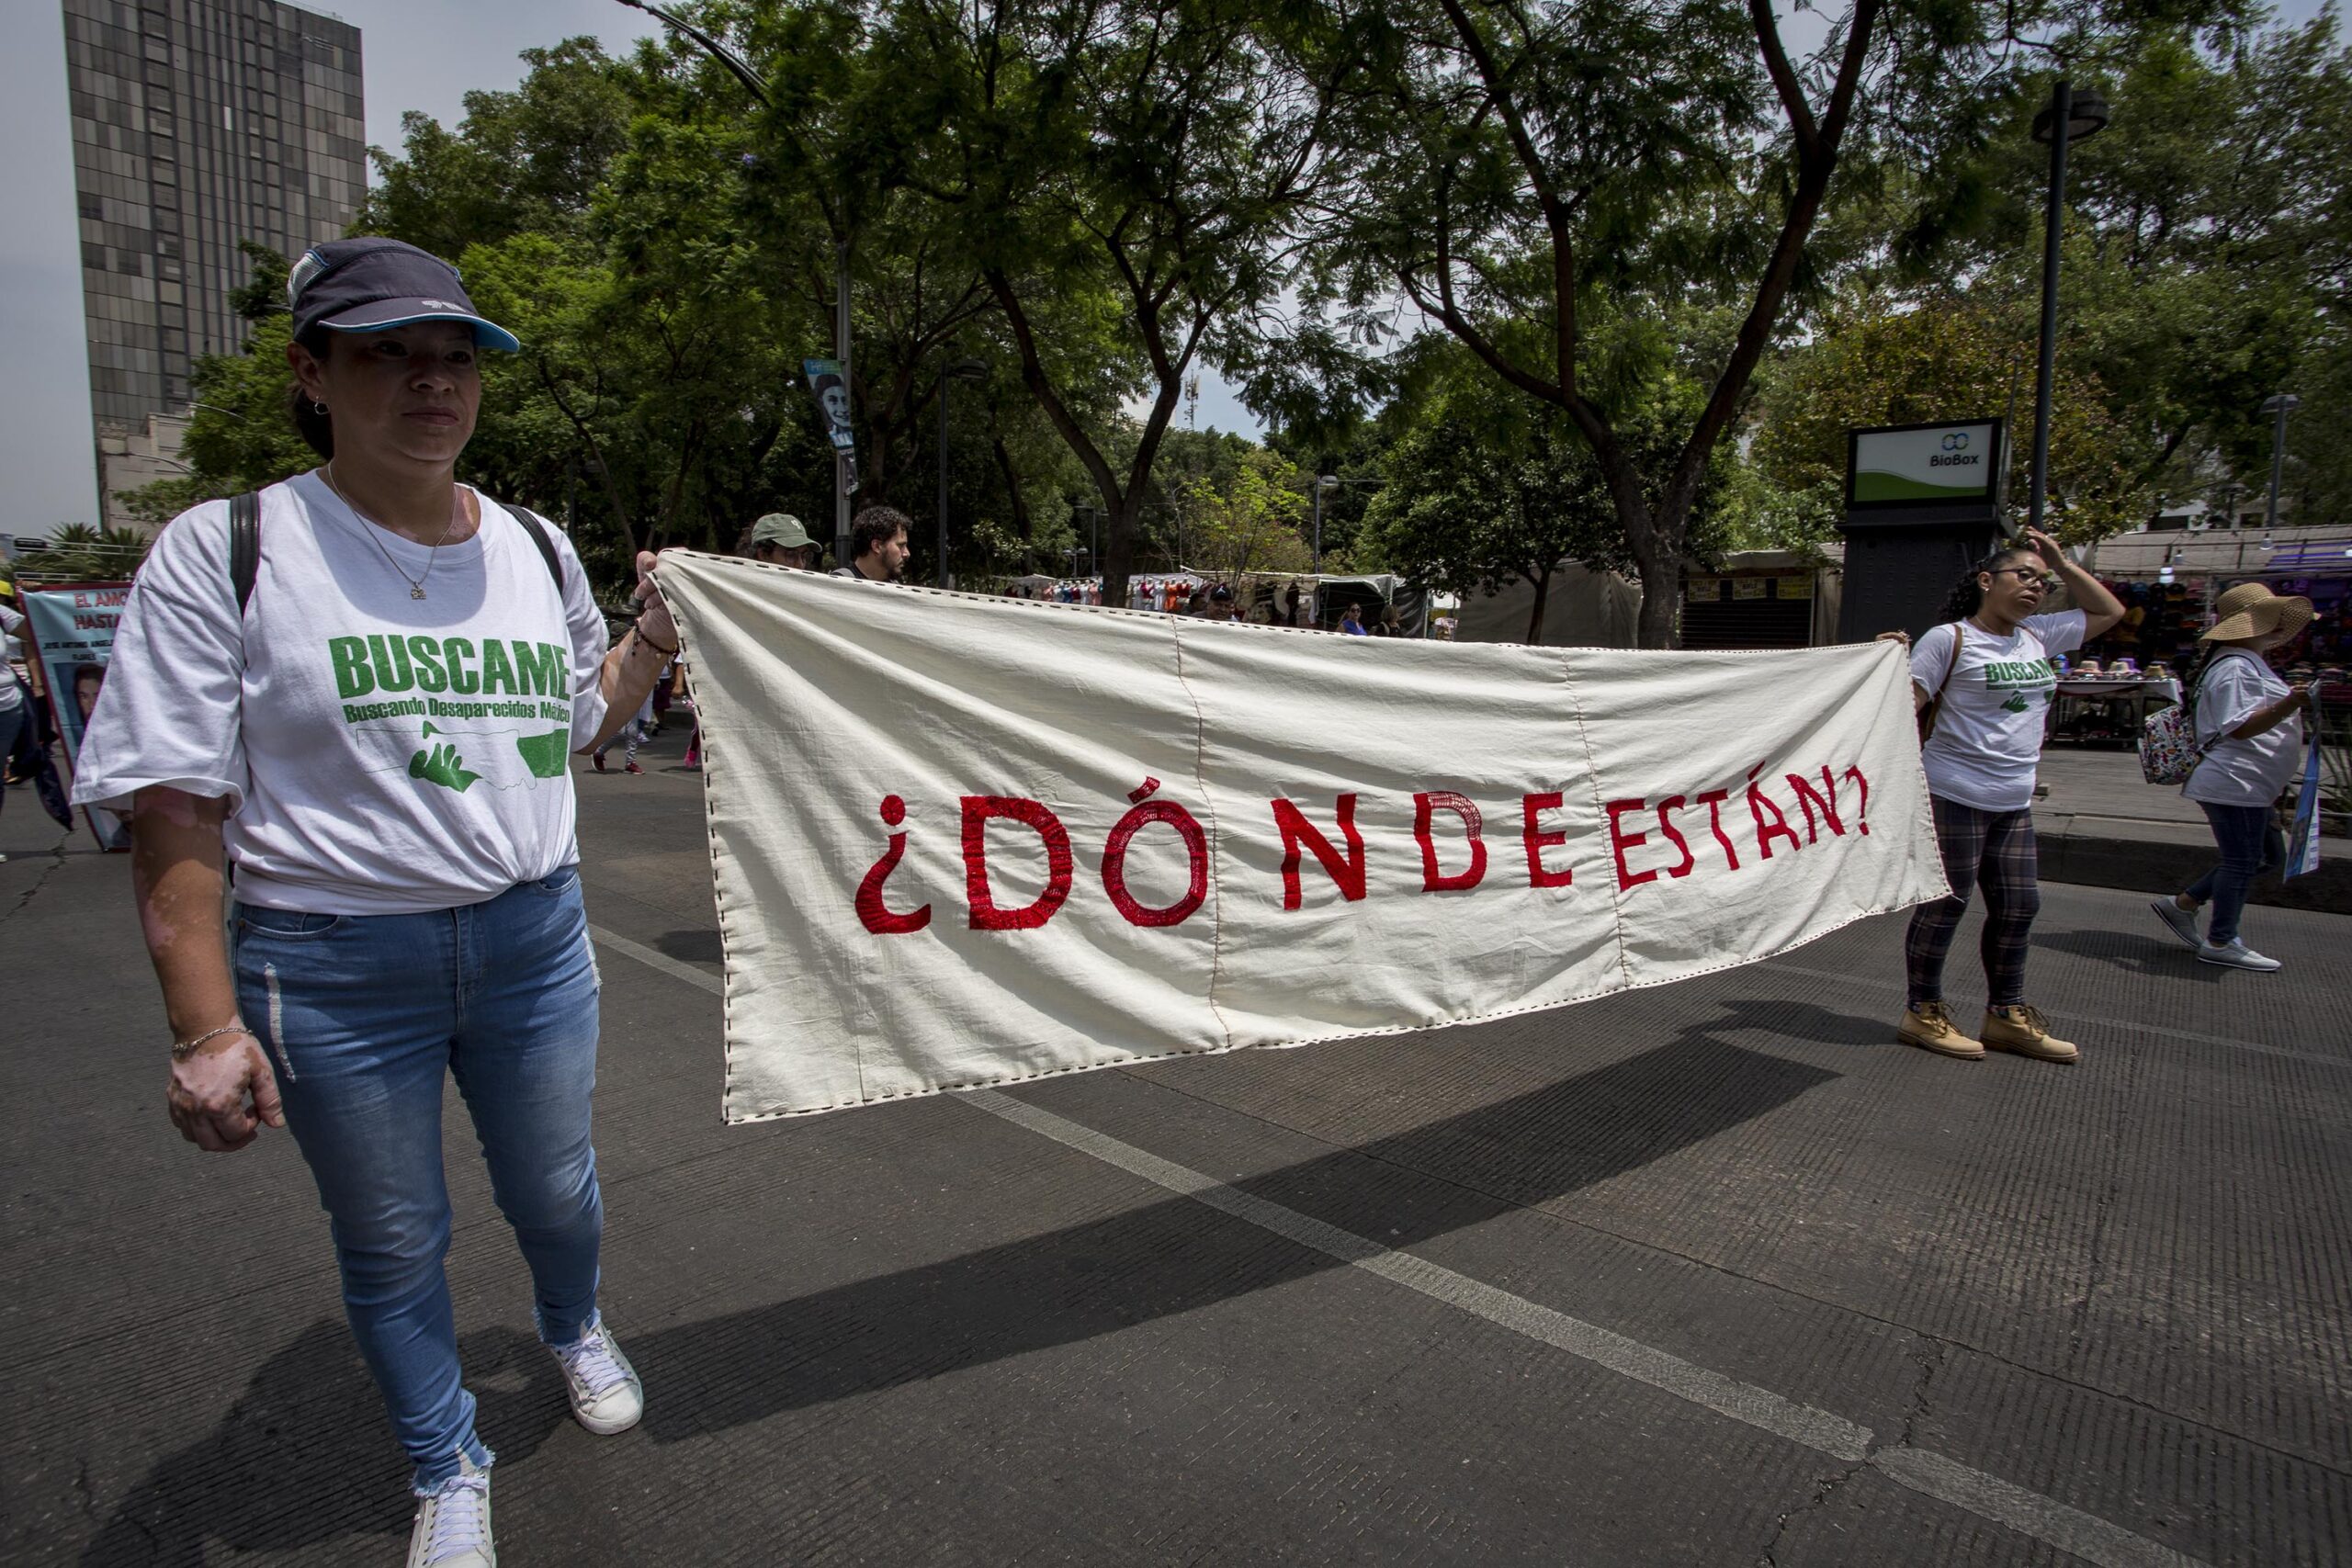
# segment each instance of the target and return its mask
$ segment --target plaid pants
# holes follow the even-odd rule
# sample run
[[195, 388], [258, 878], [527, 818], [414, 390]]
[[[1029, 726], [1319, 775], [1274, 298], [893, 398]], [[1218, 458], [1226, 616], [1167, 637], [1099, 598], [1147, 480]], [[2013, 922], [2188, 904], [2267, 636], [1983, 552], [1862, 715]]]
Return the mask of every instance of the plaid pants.
[[2030, 808], [2003, 812], [1984, 811], [1930, 795], [1940, 852], [1953, 896], [1916, 908], [1905, 938], [1908, 998], [1912, 1006], [1942, 1000], [1941, 979], [1945, 959], [1967, 907], [1970, 887], [1982, 887], [1987, 912], [1980, 949], [1987, 979], [1987, 1008], [2020, 1005], [2024, 999], [2024, 974], [2031, 924], [2039, 909], [2037, 843]]

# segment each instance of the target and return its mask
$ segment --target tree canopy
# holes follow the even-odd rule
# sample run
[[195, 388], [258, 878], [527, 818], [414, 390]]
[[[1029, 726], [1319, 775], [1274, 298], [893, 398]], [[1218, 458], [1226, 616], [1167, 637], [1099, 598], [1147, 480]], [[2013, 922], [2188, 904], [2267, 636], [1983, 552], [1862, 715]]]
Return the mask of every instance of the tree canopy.
[[[613, 58], [582, 38], [528, 51], [513, 90], [471, 94], [456, 127], [409, 115], [399, 149], [380, 149], [361, 230], [405, 238], [456, 261], [481, 307], [518, 332], [526, 351], [492, 358], [468, 478], [568, 522], [594, 571], [616, 583], [640, 545], [730, 547], [751, 517], [780, 507], [831, 533], [833, 459], [800, 362], [833, 355], [836, 272], [847, 274], [859, 495], [916, 515], [917, 575], [930, 575], [943, 476], [950, 565], [969, 581], [1069, 561], [1076, 517], [1100, 520], [1107, 587], [1211, 550], [1287, 563], [1303, 557], [1316, 474], [1349, 481], [1324, 491], [1326, 555], [1458, 589], [1545, 574], [1564, 555], [1633, 571], [1645, 587], [1644, 641], [1672, 641], [1683, 563], [1739, 542], [1808, 544], [1829, 532], [1849, 425], [1999, 413], [2029, 431], [2044, 154], [2030, 125], [2057, 71], [2108, 95], [2114, 123], [2072, 159], [2052, 477], [2057, 521], [2075, 539], [2129, 527], [2162, 506], [2252, 487], [2270, 455], [2265, 396], [2302, 391], [2289, 479], [2299, 507], [2337, 516], [2352, 479], [2352, 359], [2343, 326], [2352, 268], [2352, 68], [2331, 15], [2282, 28], [2226, 0], [1863, 0], [1789, 16], [1759, 0], [1067, 0], [990, 12], [929, 0], [704, 0], [676, 9], [738, 56], [753, 82], [676, 34]], [[185, 457], [194, 471], [141, 497], [147, 515], [277, 479], [311, 461], [284, 419], [284, 259], [256, 253], [247, 350], [205, 363]], [[1215, 369], [1270, 423], [1263, 445], [1190, 428], [1199, 376]]]

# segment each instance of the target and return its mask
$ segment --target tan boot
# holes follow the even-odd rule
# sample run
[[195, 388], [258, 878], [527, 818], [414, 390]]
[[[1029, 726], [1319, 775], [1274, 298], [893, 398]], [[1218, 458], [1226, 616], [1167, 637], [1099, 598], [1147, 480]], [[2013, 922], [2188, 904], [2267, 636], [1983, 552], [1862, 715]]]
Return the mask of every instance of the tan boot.
[[2074, 1064], [2080, 1058], [2077, 1045], [2051, 1036], [2040, 1010], [2024, 1005], [1987, 1010], [1980, 1031], [1984, 1045], [1990, 1049], [2009, 1052], [2041, 1061]]
[[1932, 1002], [1907, 1009], [1898, 1031], [1900, 1040], [1956, 1059], [1982, 1060], [1985, 1053], [1985, 1045], [1958, 1031], [1942, 1002]]

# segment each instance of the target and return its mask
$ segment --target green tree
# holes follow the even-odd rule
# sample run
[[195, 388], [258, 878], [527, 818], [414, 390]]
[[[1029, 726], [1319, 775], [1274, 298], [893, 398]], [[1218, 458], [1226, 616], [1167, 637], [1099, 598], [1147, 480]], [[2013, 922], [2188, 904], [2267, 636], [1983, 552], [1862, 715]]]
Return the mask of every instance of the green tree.
[[[2037, 322], [2024, 313], [1949, 296], [1908, 303], [1869, 297], [1842, 304], [1818, 320], [1815, 339], [1775, 369], [1762, 393], [1751, 455], [1758, 472], [1785, 497], [1811, 498], [1781, 513], [1802, 520], [1771, 541], [1794, 547], [1825, 539], [1841, 511], [1849, 429], [1983, 417], [2005, 417], [2009, 436], [2007, 495], [2023, 497], [2029, 473]], [[2054, 387], [2050, 491], [2057, 531], [2069, 541], [2086, 542], [2134, 525], [2144, 516], [2151, 493], [2143, 479], [2149, 438], [2119, 421], [2098, 378], [2083, 370], [2066, 344]]]
[[[1106, 593], [1119, 599], [1138, 556], [1153, 471], [1195, 362], [1242, 358], [1266, 328], [1289, 275], [1309, 204], [1325, 177], [1323, 134], [1332, 101], [1328, 77], [1302, 83], [1287, 76], [1255, 41], [1256, 15], [1236, 0], [1086, 0], [1062, 8], [984, 11], [912, 0], [899, 9], [892, 46], [905, 92], [928, 104], [928, 141], [913, 176], [976, 254], [1029, 392], [1085, 472], [1104, 515]], [[1131, 393], [1146, 404], [1133, 426], [1119, 404]]]
[[[1362, 48], [1370, 62], [1345, 134], [1353, 182], [1347, 226], [1323, 254], [1323, 293], [1362, 320], [1394, 314], [1394, 294], [1470, 349], [1503, 384], [1559, 412], [1591, 449], [1644, 588], [1642, 642], [1668, 645], [1692, 513], [1718, 444], [1741, 417], [1752, 377], [1782, 330], [1784, 308], [1815, 280], [1816, 224], [1839, 200], [1870, 201], [1916, 232], [1950, 225], [1952, 186], [2042, 80], [2027, 36], [2079, 54], [2130, 32], [2141, 17], [2069, 2], [1916, 7], [1851, 0], [1810, 59], [1791, 56], [1773, 7], [1759, 1], [1583, 6], [1561, 0], [1409, 0], [1367, 11], [1328, 5], [1324, 49]], [[1622, 428], [1645, 375], [1645, 327], [1705, 390], [1665, 463], [1645, 467]], [[1729, 313], [1730, 331], [1675, 340], [1692, 310]], [[1918, 174], [1907, 186], [1888, 173], [1906, 164]]]

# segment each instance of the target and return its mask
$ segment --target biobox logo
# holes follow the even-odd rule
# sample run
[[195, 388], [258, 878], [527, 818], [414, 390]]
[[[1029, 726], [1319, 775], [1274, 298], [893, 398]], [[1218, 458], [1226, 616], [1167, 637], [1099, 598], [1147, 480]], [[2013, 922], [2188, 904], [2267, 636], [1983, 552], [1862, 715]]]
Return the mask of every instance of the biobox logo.
[[1944, 435], [1942, 439], [1942, 449], [1949, 454], [1964, 451], [1969, 445], [1969, 435], [1963, 432], [1953, 432]]

